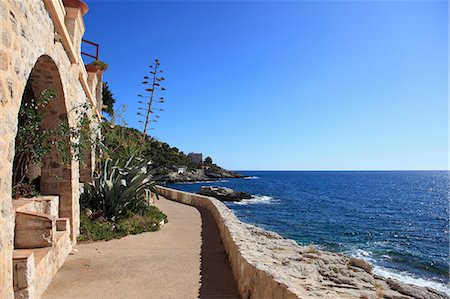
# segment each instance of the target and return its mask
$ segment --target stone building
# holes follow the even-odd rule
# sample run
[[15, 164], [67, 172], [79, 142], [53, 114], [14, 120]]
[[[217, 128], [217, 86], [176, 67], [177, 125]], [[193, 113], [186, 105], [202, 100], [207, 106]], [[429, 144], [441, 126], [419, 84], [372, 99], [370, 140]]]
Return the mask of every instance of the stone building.
[[188, 154], [188, 157], [192, 163], [199, 165], [203, 162], [202, 153], [194, 153], [192, 152]]
[[[12, 181], [15, 152], [15, 140], [18, 129], [18, 115], [21, 102], [30, 94], [39, 95], [44, 89], [52, 89], [57, 96], [41, 111], [42, 117], [40, 128], [48, 128], [57, 120], [66, 120], [71, 127], [75, 127], [78, 119], [72, 111], [86, 102], [91, 104], [93, 115], [91, 125], [96, 126], [100, 121], [102, 77], [102, 70], [87, 70], [81, 57], [81, 42], [85, 30], [83, 17], [88, 11], [87, 5], [79, 0], [1, 0], [0, 5], [0, 203], [0, 298], [39, 298], [63, 263], [75, 244], [79, 233], [79, 196], [80, 182], [89, 181], [92, 177], [95, 158], [95, 149], [90, 150], [84, 163], [74, 160], [65, 164], [55, 149], [45, 156], [38, 172], [40, 176], [40, 192], [46, 196], [29, 199], [12, 199]], [[64, 142], [74, 141], [62, 135]], [[82, 170], [80, 176], [80, 165], [84, 165]]]

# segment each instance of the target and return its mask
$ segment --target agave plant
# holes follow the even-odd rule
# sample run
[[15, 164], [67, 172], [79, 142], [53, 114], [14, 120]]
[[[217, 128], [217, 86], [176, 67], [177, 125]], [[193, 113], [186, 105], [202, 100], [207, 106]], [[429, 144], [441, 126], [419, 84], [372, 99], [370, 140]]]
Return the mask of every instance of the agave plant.
[[157, 194], [155, 188], [156, 183], [154, 175], [157, 170], [153, 166], [150, 159], [146, 158], [136, 165], [132, 166], [134, 158], [133, 156], [127, 162], [123, 168], [118, 166], [119, 160], [113, 164], [111, 160], [105, 160], [103, 168], [99, 176], [95, 178], [93, 182], [85, 185], [84, 190], [80, 197], [80, 201], [82, 209], [90, 209], [94, 211], [101, 211], [103, 216], [113, 221], [117, 221], [133, 213], [143, 213], [150, 204], [150, 199], [151, 193]]

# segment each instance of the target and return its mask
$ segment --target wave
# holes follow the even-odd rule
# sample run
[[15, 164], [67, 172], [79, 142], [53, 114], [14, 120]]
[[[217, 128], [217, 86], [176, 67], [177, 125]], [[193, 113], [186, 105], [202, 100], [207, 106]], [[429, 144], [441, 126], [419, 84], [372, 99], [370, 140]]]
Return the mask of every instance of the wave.
[[207, 181], [193, 181], [179, 182], [175, 182], [171, 184], [188, 185], [192, 184], [209, 183], [214, 183], [219, 181], [209, 180]]
[[192, 184], [211, 183], [224, 183], [229, 182], [229, 180], [221, 179], [217, 180], [213, 180], [199, 181], [195, 181], [179, 182], [175, 182], [171, 184], [187, 185]]
[[248, 180], [255, 179], [259, 179], [259, 177], [255, 176], [247, 176], [249, 177], [244, 177], [244, 179], [250, 179]]
[[390, 268], [382, 267], [376, 264], [376, 260], [372, 257], [372, 252], [366, 250], [360, 249], [351, 250], [348, 254], [353, 257], [365, 260], [371, 263], [373, 267], [373, 273], [386, 278], [392, 278], [404, 283], [409, 284], [415, 285], [421, 287], [429, 287], [439, 291], [446, 294], [450, 296], [450, 286], [444, 283], [442, 283], [429, 279], [418, 277], [411, 273], [405, 271], [395, 270]]
[[408, 272], [389, 269], [375, 265], [373, 267], [373, 272], [378, 275], [388, 278], [393, 278], [404, 283], [410, 284], [422, 287], [429, 287], [439, 291], [446, 294], [446, 295], [450, 296], [450, 286], [443, 283], [441, 283], [428, 279], [417, 277], [412, 274]]
[[239, 205], [258, 204], [269, 204], [273, 202], [273, 197], [261, 195], [253, 195], [251, 199], [243, 199], [243, 200], [239, 202], [235, 202], [233, 203]]

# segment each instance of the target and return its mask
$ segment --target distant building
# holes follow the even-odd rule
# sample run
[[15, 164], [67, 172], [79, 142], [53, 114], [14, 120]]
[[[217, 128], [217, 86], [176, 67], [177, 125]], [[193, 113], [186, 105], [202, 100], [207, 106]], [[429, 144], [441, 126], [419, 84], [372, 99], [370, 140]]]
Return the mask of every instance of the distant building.
[[195, 164], [199, 165], [203, 162], [202, 153], [192, 153], [192, 152], [188, 154], [188, 158], [191, 159], [189, 160]]

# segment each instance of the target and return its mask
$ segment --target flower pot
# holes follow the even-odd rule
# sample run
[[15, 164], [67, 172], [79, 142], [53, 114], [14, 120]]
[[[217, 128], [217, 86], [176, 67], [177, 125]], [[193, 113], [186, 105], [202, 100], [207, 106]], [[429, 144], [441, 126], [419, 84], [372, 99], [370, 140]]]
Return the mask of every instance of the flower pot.
[[63, 0], [63, 3], [65, 7], [78, 8], [82, 10], [82, 14], [83, 16], [87, 13], [89, 9], [87, 5], [87, 4], [80, 0]]
[[86, 65], [85, 66], [85, 67], [88, 73], [89, 72], [94, 72], [96, 73], [101, 70], [101, 67], [97, 65], [93, 64], [88, 64]]

